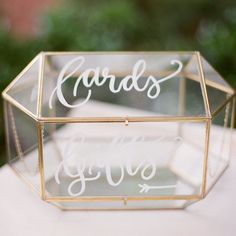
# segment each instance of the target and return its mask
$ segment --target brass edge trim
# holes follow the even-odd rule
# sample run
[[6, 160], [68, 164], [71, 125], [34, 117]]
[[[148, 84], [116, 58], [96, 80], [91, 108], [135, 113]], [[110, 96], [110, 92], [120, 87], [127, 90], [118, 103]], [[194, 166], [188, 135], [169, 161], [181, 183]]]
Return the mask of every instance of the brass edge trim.
[[12, 105], [20, 110], [24, 113], [26, 114], [33, 119], [33, 120], [38, 121], [36, 116], [30, 111], [27, 109], [22, 105], [7, 94], [4, 94], [4, 99], [10, 103]]
[[107, 55], [105, 54], [111, 55], [111, 54], [115, 55], [119, 55], [124, 54], [124, 55], [133, 54], [158, 54], [156, 53], [165, 54], [175, 54], [173, 53], [180, 54], [193, 54], [197, 52], [195, 51], [44, 51], [43, 53], [46, 55], [52, 55], [50, 56], [57, 55], [72, 55], [76, 54], [93, 55]]
[[33, 64], [34, 64], [37, 59], [38, 59], [39, 55], [38, 53], [29, 63], [18, 75], [14, 78], [8, 86], [4, 89], [2, 93], [5, 94], [11, 89], [20, 78], [23, 74], [29, 70], [32, 65]]
[[170, 211], [177, 210], [183, 210], [186, 208], [184, 207], [169, 207], [171, 208], [163, 207], [155, 207], [151, 208], [139, 207], [133, 207], [129, 206], [125, 207], [125, 206], [117, 208], [107, 207], [87, 208], [83, 207], [79, 208], [69, 208], [63, 207], [57, 204], [50, 202], [50, 204], [56, 207], [62, 211], [98, 211], [134, 211], [149, 211], [170, 210]]
[[37, 106], [37, 116], [38, 118], [41, 117], [42, 103], [43, 84], [43, 76], [45, 61], [45, 56], [43, 52], [41, 54], [40, 63], [38, 83], [38, 89]]
[[38, 158], [39, 164], [40, 180], [40, 193], [42, 200], [45, 200], [46, 196], [45, 195], [45, 185], [44, 170], [43, 153], [43, 146], [42, 142], [43, 136], [42, 131], [43, 125], [39, 123], [37, 123], [37, 127], [38, 141]]
[[184, 208], [183, 207], [179, 207], [173, 208], [175, 207], [167, 208], [161, 208], [163, 207], [157, 208], [158, 207], [150, 208], [138, 207], [132, 208], [134, 207], [119, 208], [121, 209], [115, 208], [80, 208], [82, 209], [78, 208], [73, 209], [71, 208], [64, 208], [59, 206], [53, 205], [59, 208], [60, 210], [65, 211], [161, 211], [165, 210], [163, 211], [171, 210], [169, 211], [180, 210], [184, 210]]
[[203, 170], [202, 183], [202, 187], [201, 194], [202, 198], [204, 198], [206, 194], [207, 175], [208, 167], [209, 144], [210, 136], [211, 120], [210, 120], [206, 122], [205, 139], [205, 146], [204, 157]]
[[218, 115], [227, 104], [231, 102], [231, 101], [235, 96], [236, 94], [234, 94], [232, 95], [221, 104], [212, 114], [212, 116], [213, 118]]
[[82, 118], [76, 117], [48, 117], [41, 117], [41, 118], [37, 120], [42, 123], [95, 123], [112, 122], [116, 123], [120, 122], [124, 122], [128, 120], [128, 122], [176, 122], [174, 121], [182, 122], [186, 121], [195, 122], [200, 122], [209, 120], [212, 117], [202, 117], [198, 116], [200, 117], [80, 117]]
[[200, 54], [199, 52], [196, 52], [197, 59], [198, 63], [198, 67], [201, 79], [200, 82], [201, 85], [203, 98], [205, 106], [206, 114], [209, 116], [211, 116], [211, 113], [210, 108], [209, 101], [207, 93], [205, 78], [204, 72], [203, 71], [203, 67]]
[[[124, 197], [117, 196], [113, 196], [107, 197], [102, 196], [100, 197], [47, 197], [46, 196], [45, 201], [50, 202], [79, 202], [81, 201], [86, 202], [95, 201], [99, 202], [100, 201], [124, 201]], [[135, 201], [154, 200], [198, 200], [202, 199], [202, 196], [198, 195], [177, 195], [175, 196], [157, 196], [149, 197], [151, 196], [143, 197], [129, 197], [127, 196], [125, 197], [127, 201]]]

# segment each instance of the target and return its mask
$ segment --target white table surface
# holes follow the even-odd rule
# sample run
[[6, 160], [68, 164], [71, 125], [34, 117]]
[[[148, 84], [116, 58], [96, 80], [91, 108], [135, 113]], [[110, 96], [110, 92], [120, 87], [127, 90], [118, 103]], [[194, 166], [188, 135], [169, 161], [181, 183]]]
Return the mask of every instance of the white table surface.
[[[230, 236], [236, 235], [236, 156], [234, 154], [229, 167], [206, 198], [199, 202], [192, 205], [184, 210], [167, 210], [145, 211], [62, 211], [55, 207], [49, 204], [44, 202], [23, 183], [10, 168], [7, 164], [0, 169], [0, 236], [29, 236], [45, 236], [50, 235], [55, 236], [66, 235], [70, 236], [77, 235], [113, 235], [111, 236], [120, 235], [143, 235], [147, 236], [154, 235], [167, 236], [165, 235], [192, 236], [196, 235], [199, 236], [209, 235], [216, 236]], [[233, 148], [232, 152], [236, 154], [236, 133], [234, 130], [233, 141]]]

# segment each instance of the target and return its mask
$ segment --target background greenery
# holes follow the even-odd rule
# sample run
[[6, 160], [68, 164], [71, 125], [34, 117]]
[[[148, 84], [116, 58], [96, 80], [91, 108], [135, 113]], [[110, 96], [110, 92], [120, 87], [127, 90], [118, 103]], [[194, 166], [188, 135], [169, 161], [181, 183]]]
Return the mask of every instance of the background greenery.
[[[158, 0], [154, 1], [148, 0], [138, 0], [88, 1], [68, 0], [47, 12], [42, 16], [41, 25], [41, 29], [38, 36], [32, 39], [24, 40], [20, 40], [9, 34], [0, 23], [0, 91], [2, 91], [9, 83], [26, 65], [39, 51], [45, 51], [52, 50], [63, 51], [72, 50], [76, 51], [89, 50], [199, 50], [221, 73], [230, 83], [232, 86], [236, 87], [236, 52], [236, 4], [235, 0], [216, 0], [212, 1], [200, 0]], [[4, 164], [6, 160], [4, 138], [2, 104], [0, 107], [0, 165]]]

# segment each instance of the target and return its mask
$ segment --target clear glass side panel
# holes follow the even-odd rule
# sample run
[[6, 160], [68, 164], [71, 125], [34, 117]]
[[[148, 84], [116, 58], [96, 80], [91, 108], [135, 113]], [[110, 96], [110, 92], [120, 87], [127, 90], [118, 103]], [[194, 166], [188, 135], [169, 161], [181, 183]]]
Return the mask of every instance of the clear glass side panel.
[[230, 156], [231, 136], [232, 131], [231, 126], [232, 118], [233, 114], [232, 109], [234, 103], [230, 102], [213, 118], [210, 133], [209, 152], [208, 157], [207, 180], [207, 190], [209, 190], [220, 176], [225, 169], [229, 163]]
[[38, 157], [37, 127], [35, 121], [28, 116], [17, 108], [6, 102], [5, 116], [5, 120], [7, 137], [7, 142], [9, 155], [8, 160], [9, 163], [13, 168], [34, 190], [39, 191], [39, 182], [40, 178], [39, 174]]
[[[205, 116], [205, 109], [202, 94], [197, 60], [193, 60], [197, 56], [193, 53], [160, 53], [126, 53], [114, 54], [110, 53], [104, 54], [85, 54], [81, 53], [69, 54], [47, 55], [45, 59], [42, 113], [44, 117], [88, 117], [137, 116]], [[195, 70], [194, 76], [199, 79], [190, 79], [186, 73], [185, 68], [193, 61], [192, 66]], [[112, 104], [112, 110], [108, 105]]]
[[123, 123], [95, 123], [47, 124], [44, 128], [44, 140], [43, 144], [46, 194], [50, 197], [69, 197], [116, 196], [120, 197], [131, 196], [143, 197], [168, 196], [182, 196], [199, 195], [201, 190], [203, 170], [205, 133], [205, 123], [152, 122], [146, 123], [129, 123], [127, 126]]
[[210, 110], [211, 110], [211, 114], [214, 114], [226, 101], [232, 94], [227, 93], [226, 91], [222, 91], [222, 90], [215, 88], [217, 87], [206, 85], [208, 95]]
[[232, 88], [218, 73], [204, 58], [201, 58], [204, 73], [205, 79], [210, 108], [211, 113], [214, 114], [225, 102], [229, 97], [233, 95], [234, 91]]
[[26, 69], [22, 73], [17, 80], [7, 92], [8, 96], [9, 95], [15, 100], [22, 105], [27, 109], [34, 114], [36, 114], [37, 108], [38, 87], [39, 72], [40, 64], [40, 60], [41, 56], [37, 56]]
[[224, 88], [232, 90], [232, 88], [222, 77], [207, 61], [205, 58], [201, 57], [201, 60], [206, 81], [207, 84], [213, 84], [222, 86], [222, 88]]

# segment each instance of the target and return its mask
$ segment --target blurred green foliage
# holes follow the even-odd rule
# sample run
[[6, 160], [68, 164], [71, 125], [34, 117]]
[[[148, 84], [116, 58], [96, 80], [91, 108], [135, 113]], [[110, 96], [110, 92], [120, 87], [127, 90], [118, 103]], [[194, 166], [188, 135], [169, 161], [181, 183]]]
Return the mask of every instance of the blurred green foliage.
[[[2, 24], [0, 27], [0, 91], [2, 91], [9, 83], [26, 65], [39, 51], [65, 51], [72, 50], [76, 51], [93, 50], [199, 50], [222, 74], [235, 88], [236, 86], [236, 79], [234, 79], [236, 72], [236, 4], [235, 0], [217, 0], [213, 1], [197, 0], [172, 0], [152, 1], [132, 0], [94, 1], [96, 0], [84, 1], [68, 0], [47, 12], [42, 17], [41, 30], [38, 36], [32, 39], [24, 40], [20, 40], [9, 34]], [[0, 165], [5, 162], [5, 152], [3, 122], [3, 111], [1, 104], [0, 109]]]

